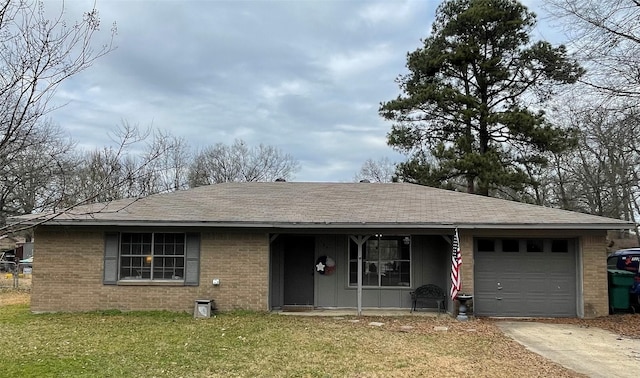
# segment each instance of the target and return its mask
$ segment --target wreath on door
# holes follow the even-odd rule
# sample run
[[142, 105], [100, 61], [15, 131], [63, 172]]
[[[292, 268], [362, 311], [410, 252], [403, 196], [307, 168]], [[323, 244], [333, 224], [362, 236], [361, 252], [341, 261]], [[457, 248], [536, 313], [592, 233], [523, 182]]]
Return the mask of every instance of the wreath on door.
[[331, 275], [335, 271], [336, 267], [335, 261], [330, 257], [326, 256], [320, 256], [316, 261], [316, 266], [315, 264], [316, 270], [317, 272], [323, 275]]

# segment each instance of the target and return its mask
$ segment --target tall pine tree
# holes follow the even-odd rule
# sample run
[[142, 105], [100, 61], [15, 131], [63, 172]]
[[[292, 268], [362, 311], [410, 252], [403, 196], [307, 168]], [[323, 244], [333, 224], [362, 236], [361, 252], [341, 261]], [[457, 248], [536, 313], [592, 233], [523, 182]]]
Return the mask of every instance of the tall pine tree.
[[381, 103], [380, 114], [394, 123], [388, 137], [388, 145], [410, 156], [409, 160], [399, 166], [401, 177], [406, 181], [451, 188], [453, 183], [465, 185], [468, 192], [486, 195], [504, 189], [518, 192], [532, 182], [525, 167], [546, 165], [545, 151], [558, 152], [568, 147], [572, 139], [566, 130], [560, 130], [549, 123], [539, 105], [550, 99], [560, 84], [574, 83], [585, 71], [575, 62], [569, 59], [564, 46], [555, 47], [544, 41], [530, 42], [530, 34], [536, 22], [535, 14], [515, 0], [447, 0], [438, 7], [430, 36], [423, 41], [423, 46], [407, 55], [407, 66], [409, 73], [397, 79], [402, 93], [397, 99]]

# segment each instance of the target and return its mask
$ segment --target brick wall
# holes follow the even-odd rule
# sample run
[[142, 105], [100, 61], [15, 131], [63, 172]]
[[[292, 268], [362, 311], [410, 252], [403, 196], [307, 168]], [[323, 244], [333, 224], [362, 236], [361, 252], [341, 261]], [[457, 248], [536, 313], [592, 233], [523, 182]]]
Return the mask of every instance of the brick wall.
[[[220, 310], [245, 309], [268, 311], [269, 262], [269, 234], [261, 233], [250, 234], [246, 233], [239, 234], [225, 233], [203, 233], [200, 290], [199, 295], [209, 296], [215, 299]], [[219, 278], [221, 283], [217, 288], [210, 284], [213, 278]]]
[[[192, 312], [195, 299], [214, 299], [219, 310], [244, 309], [268, 311], [268, 284], [269, 244], [268, 233], [226, 233], [203, 232], [201, 240], [200, 263], [200, 285], [196, 287], [180, 286], [120, 286], [102, 284], [103, 273], [104, 233], [98, 229], [39, 227], [35, 233], [37, 262], [33, 269], [31, 309], [36, 312], [63, 311], [85, 311], [110, 309], [127, 310], [142, 310], [161, 309]], [[212, 286], [212, 278], [220, 279], [220, 286]]]
[[473, 239], [473, 234], [459, 229], [459, 245], [462, 257], [461, 276], [461, 292], [467, 294], [473, 293], [474, 287], [474, 267], [473, 258], [474, 256], [473, 252], [474, 248]]
[[606, 235], [603, 231], [602, 234], [596, 234], [584, 235], [581, 242], [582, 254], [583, 284], [584, 317], [590, 318], [608, 315], [609, 310], [607, 272], [606, 258], [608, 254], [607, 247]]
[[[219, 310], [245, 309], [268, 311], [269, 259], [269, 236], [265, 233], [203, 232], [201, 242], [200, 285], [196, 287], [174, 286], [118, 286], [102, 284], [104, 237], [100, 229], [39, 227], [35, 235], [35, 253], [37, 261], [33, 271], [31, 309], [36, 312], [47, 311], [85, 311], [105, 309], [134, 310], [164, 309], [175, 311], [192, 311], [195, 299], [214, 299]], [[606, 270], [606, 240], [604, 232], [583, 232], [515, 231], [503, 231], [499, 236], [526, 237], [555, 237], [578, 238], [581, 255], [583, 306], [579, 311], [587, 318], [608, 315], [607, 275]], [[460, 229], [460, 241], [463, 258], [462, 273], [462, 290], [467, 293], [473, 293], [474, 266], [473, 257], [473, 239], [479, 236], [496, 236], [496, 231], [466, 230]], [[215, 278], [220, 279], [220, 286], [213, 286], [211, 281]]]

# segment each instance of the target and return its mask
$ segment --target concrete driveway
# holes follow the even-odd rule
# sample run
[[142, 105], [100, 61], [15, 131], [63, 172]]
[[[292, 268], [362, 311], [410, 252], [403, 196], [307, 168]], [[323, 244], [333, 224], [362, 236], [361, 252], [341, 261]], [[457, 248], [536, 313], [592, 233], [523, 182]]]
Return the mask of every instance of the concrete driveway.
[[507, 335], [530, 350], [569, 369], [593, 377], [640, 377], [640, 339], [631, 339], [597, 328], [588, 328], [566, 324], [551, 324], [534, 322], [514, 321], [500, 321], [495, 324]]

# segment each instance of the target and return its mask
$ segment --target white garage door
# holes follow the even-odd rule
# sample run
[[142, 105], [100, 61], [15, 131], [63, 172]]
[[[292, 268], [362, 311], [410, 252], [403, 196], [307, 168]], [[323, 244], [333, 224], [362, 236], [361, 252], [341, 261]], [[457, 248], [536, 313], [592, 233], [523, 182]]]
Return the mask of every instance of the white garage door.
[[479, 316], [535, 317], [576, 317], [576, 244], [574, 240], [560, 239], [476, 239], [474, 257], [475, 296], [473, 301], [475, 314]]

